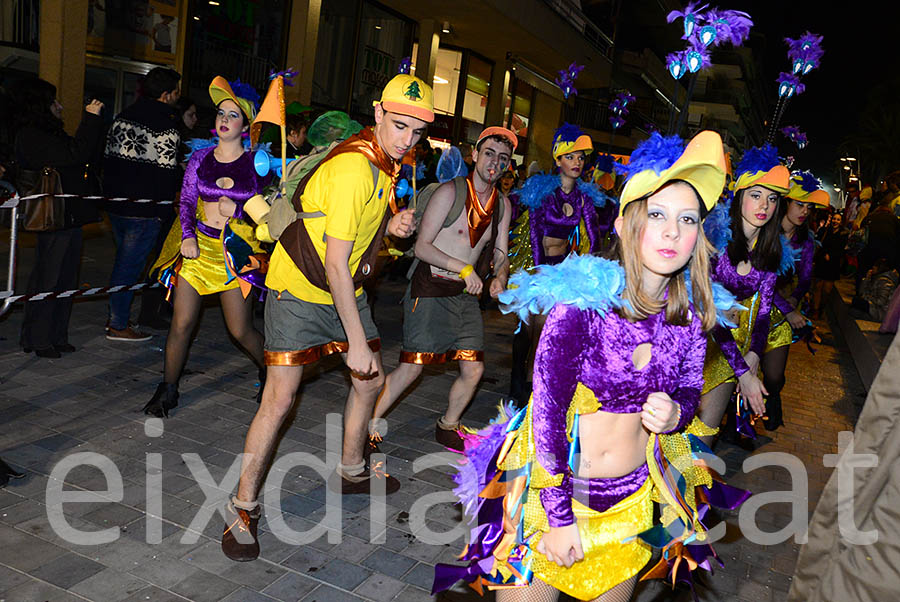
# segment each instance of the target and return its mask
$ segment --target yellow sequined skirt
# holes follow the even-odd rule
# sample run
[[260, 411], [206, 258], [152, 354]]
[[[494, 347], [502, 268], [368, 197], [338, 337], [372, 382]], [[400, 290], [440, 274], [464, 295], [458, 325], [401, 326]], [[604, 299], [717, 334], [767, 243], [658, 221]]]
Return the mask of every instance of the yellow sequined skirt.
[[573, 499], [572, 506], [576, 518], [584, 555], [584, 559], [567, 568], [550, 561], [537, 551], [537, 543], [544, 532], [549, 530], [547, 518], [540, 501], [540, 491], [530, 490], [524, 509], [524, 528], [526, 534], [539, 530], [530, 546], [534, 556], [531, 567], [535, 576], [550, 585], [578, 599], [590, 600], [636, 575], [650, 560], [652, 552], [648, 545], [637, 539], [622, 543], [624, 539], [635, 535], [653, 526], [652, 481], [648, 478], [637, 491], [603, 512], [597, 512]]
[[[727, 382], [737, 382], [733, 370], [721, 350], [717, 342], [709, 334], [703, 373], [704, 377], [704, 385], [701, 393], [705, 394], [718, 386]], [[758, 294], [739, 302], [749, 311], [740, 311], [736, 318], [738, 326], [730, 331], [741, 353], [746, 354], [749, 349], [751, 333], [757, 317], [759, 307]]]
[[[241, 280], [230, 275], [227, 270], [222, 238], [211, 237], [198, 229], [196, 234], [200, 255], [194, 259], [185, 258], [180, 253], [182, 231], [180, 221], [176, 219], [166, 239], [159, 257], [154, 264], [151, 273], [159, 270], [160, 274], [165, 274], [168, 268], [173, 268], [176, 273], [202, 296], [240, 288]], [[239, 220], [231, 220], [229, 226], [238, 231], [254, 252], [262, 252], [262, 248], [251, 231], [252, 227]]]
[[793, 340], [793, 332], [791, 327], [784, 314], [778, 308], [773, 306], [770, 315], [770, 328], [764, 353], [767, 353], [774, 349], [792, 344]]

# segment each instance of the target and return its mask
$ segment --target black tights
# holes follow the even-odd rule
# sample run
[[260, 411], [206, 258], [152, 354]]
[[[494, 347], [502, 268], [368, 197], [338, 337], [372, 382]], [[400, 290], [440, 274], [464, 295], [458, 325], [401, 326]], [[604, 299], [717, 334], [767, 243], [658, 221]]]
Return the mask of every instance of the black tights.
[[760, 364], [763, 371], [763, 383], [767, 391], [766, 412], [768, 419], [765, 425], [768, 431], [783, 425], [781, 393], [786, 381], [785, 372], [790, 345], [785, 345], [764, 353]]
[[[496, 602], [557, 602], [560, 591], [535, 577], [528, 587], [496, 590]], [[593, 599], [593, 602], [629, 602], [638, 577], [632, 577]]]
[[[177, 384], [186, 361], [192, 335], [197, 325], [201, 310], [202, 298], [192, 286], [183, 279], [179, 277], [175, 292], [173, 315], [166, 342], [164, 370], [164, 383]], [[240, 288], [226, 291], [220, 294], [220, 302], [228, 330], [242, 348], [249, 354], [260, 370], [264, 370], [263, 343], [263, 335], [252, 325], [252, 298], [243, 298]]]

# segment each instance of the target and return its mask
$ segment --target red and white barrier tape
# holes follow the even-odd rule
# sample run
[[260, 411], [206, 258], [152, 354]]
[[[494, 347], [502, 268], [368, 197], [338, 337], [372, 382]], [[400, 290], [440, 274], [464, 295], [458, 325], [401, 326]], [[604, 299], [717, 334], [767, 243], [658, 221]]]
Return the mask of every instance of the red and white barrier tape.
[[[59, 194], [54, 196], [60, 198], [80, 198], [86, 200], [114, 202], [132, 202], [140, 204], [145, 204], [150, 203], [164, 205], [170, 205], [175, 203], [171, 200], [135, 199], [124, 197], [106, 197], [97, 195]], [[15, 196], [0, 204], [0, 209], [9, 209], [18, 206], [24, 201], [41, 197], [46, 195], [37, 194], [23, 197]]]
[[144, 282], [129, 286], [125, 285], [120, 285], [104, 287], [97, 287], [85, 289], [76, 289], [59, 292], [46, 292], [27, 295], [12, 295], [12, 291], [0, 291], [0, 301], [6, 301], [10, 303], [22, 301], [26, 302], [33, 301], [40, 301], [53, 298], [69, 298], [90, 296], [127, 291], [135, 291], [148, 288], [154, 288], [162, 286], [159, 282], [149, 283]]

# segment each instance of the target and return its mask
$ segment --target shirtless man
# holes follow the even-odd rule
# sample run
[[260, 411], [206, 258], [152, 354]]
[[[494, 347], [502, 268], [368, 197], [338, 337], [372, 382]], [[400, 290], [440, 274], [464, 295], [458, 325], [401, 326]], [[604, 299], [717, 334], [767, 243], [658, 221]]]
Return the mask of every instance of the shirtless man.
[[509, 224], [511, 213], [510, 201], [494, 186], [509, 164], [517, 143], [515, 134], [503, 127], [489, 127], [482, 132], [472, 153], [474, 168], [468, 179], [447, 181], [433, 193], [423, 214], [415, 247], [417, 262], [403, 302], [404, 310], [403, 343], [399, 367], [388, 375], [374, 411], [373, 437], [377, 442], [378, 421], [422, 372], [423, 365], [459, 360], [460, 374], [450, 389], [447, 411], [437, 422], [435, 434], [437, 442], [452, 449], [462, 450], [462, 439], [458, 432], [462, 414], [472, 398], [483, 373], [483, 323], [478, 301], [486, 279], [491, 276], [489, 291], [494, 299], [505, 290], [509, 272], [507, 256]]

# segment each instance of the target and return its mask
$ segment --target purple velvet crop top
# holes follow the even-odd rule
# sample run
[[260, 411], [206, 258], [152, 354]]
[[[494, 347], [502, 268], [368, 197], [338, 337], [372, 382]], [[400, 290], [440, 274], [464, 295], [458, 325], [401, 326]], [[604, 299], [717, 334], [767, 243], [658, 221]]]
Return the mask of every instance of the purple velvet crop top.
[[[229, 163], [220, 163], [214, 156], [214, 146], [194, 151], [187, 165], [183, 182], [179, 208], [179, 214], [182, 230], [182, 240], [189, 238], [196, 238], [198, 200], [209, 202], [217, 202], [221, 196], [226, 196], [235, 202], [237, 206], [233, 218], [246, 219], [243, 209], [244, 202], [261, 191], [265, 180], [257, 175], [254, 168], [251, 153], [245, 152], [237, 159]], [[217, 180], [224, 177], [232, 178], [234, 186], [226, 190], [216, 185]]]
[[[540, 207], [532, 210], [529, 218], [532, 250], [534, 265], [559, 263], [566, 256], [546, 257], [542, 243], [545, 236], [566, 240], [577, 228], [583, 218], [590, 244], [590, 252], [595, 253], [599, 251], [601, 243], [597, 212], [592, 200], [576, 186], [570, 193], [563, 192], [561, 187], [557, 187], [553, 194], [545, 197]], [[563, 210], [567, 203], [572, 209], [572, 214], [567, 216]]]
[[[753, 351], [761, 358], [763, 354], [768, 336], [770, 321], [770, 313], [773, 301], [775, 283], [777, 277], [774, 272], [761, 271], [754, 267], [744, 276], [739, 275], [735, 266], [731, 262], [726, 251], [710, 259], [710, 277], [712, 281], [720, 283], [739, 300], [748, 299], [758, 292], [759, 309], [751, 331], [749, 351]], [[730, 329], [717, 323], [712, 332], [713, 338], [719, 345], [723, 354], [737, 378], [748, 371], [748, 367]]]
[[[796, 250], [800, 249], [800, 257], [795, 264], [795, 268], [793, 273], [796, 277], [796, 285], [788, 297], [793, 299], [799, 304], [808, 291], [811, 285], [815, 244], [811, 233], [809, 233], [806, 240], [801, 243], [795, 233], [790, 241], [791, 247]], [[777, 290], [774, 295], [774, 304], [785, 315], [797, 309], [788, 302]], [[781, 278], [775, 285], [781, 285]], [[792, 276], [785, 280], [791, 281]]]
[[[622, 414], [640, 412], [649, 394], [655, 392], [666, 392], [681, 408], [680, 422], [672, 432], [683, 430], [693, 418], [698, 406], [703, 382], [703, 367], [707, 340], [699, 317], [695, 313], [689, 325], [677, 326], [666, 323], [664, 314], [653, 315], [642, 321], [630, 322], [612, 310], [602, 317], [597, 311], [579, 309], [570, 305], [557, 304], [551, 311], [544, 326], [535, 356], [532, 416], [536, 456], [550, 475], [564, 474], [562, 485], [543, 489], [539, 493], [551, 527], [566, 526], [574, 522], [571, 503], [573, 487], [572, 475], [567, 462], [569, 443], [566, 434], [566, 416], [578, 383], [592, 390], [601, 405], [600, 411]], [[652, 343], [651, 360], [640, 371], [634, 367], [632, 357], [637, 345]]]

